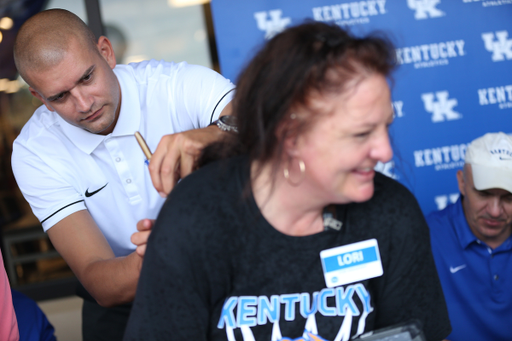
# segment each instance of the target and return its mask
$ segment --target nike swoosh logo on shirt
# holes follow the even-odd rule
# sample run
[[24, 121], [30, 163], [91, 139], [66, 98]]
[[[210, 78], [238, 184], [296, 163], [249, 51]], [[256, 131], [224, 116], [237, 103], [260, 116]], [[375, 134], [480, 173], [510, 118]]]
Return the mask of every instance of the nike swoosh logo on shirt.
[[102, 187], [92, 192], [89, 192], [88, 189], [86, 190], [85, 195], [86, 197], [90, 197], [102, 190], [104, 188], [108, 185], [108, 183], [106, 184]]
[[463, 265], [455, 267], [450, 267], [450, 272], [453, 274], [459, 271], [460, 270], [464, 269], [466, 266], [466, 264]]

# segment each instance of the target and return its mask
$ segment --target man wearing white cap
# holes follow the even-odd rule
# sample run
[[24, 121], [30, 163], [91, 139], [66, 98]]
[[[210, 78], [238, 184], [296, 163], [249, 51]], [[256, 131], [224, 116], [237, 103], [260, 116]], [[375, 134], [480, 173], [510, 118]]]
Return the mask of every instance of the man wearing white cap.
[[474, 140], [469, 146], [466, 152], [464, 169], [457, 172], [457, 179], [461, 195], [458, 201], [441, 211], [434, 212], [427, 216], [427, 221], [430, 227], [432, 249], [445, 297], [453, 330], [448, 339], [452, 341], [463, 340], [511, 340], [512, 334], [512, 146], [512, 137], [501, 132], [487, 134]]

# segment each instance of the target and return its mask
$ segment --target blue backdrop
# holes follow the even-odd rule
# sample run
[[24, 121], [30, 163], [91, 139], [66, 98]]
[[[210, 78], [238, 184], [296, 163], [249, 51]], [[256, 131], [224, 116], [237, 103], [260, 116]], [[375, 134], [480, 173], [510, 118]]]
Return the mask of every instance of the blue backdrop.
[[424, 213], [443, 208], [450, 202], [454, 202], [459, 194], [455, 174], [463, 164], [467, 143], [488, 132], [512, 132], [512, 0], [387, 0], [350, 1], [336, 0], [213, 0], [211, 4], [222, 73], [235, 82], [239, 72], [266, 40], [289, 26], [301, 23], [307, 18], [348, 27], [354, 34], [361, 35], [377, 30], [385, 32], [395, 44], [399, 67], [394, 75], [395, 83], [392, 91], [395, 120], [391, 128], [391, 136], [395, 155], [390, 163], [378, 166], [381, 171], [403, 183], [416, 195]]

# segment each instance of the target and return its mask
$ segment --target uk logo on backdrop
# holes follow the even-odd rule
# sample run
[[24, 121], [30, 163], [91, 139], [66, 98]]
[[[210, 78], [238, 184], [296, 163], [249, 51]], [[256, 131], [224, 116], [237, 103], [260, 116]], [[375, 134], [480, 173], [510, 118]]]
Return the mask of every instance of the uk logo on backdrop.
[[434, 166], [436, 171], [449, 170], [463, 167], [467, 145], [465, 144], [457, 144], [453, 145], [422, 149], [423, 150], [416, 150], [413, 152], [416, 168]]
[[482, 5], [482, 7], [490, 7], [506, 5], [512, 4], [512, 0], [488, 0], [490, 1], [484, 0], [464, 0], [461, 2], [466, 3], [480, 2]]
[[379, 161], [374, 168], [374, 170], [379, 172], [389, 177], [394, 179], [398, 179], [398, 176], [395, 171], [395, 165], [394, 161], [390, 161], [386, 163], [383, 163]]
[[507, 60], [512, 60], [512, 39], [508, 39], [508, 32], [504, 30], [502, 31], [490, 32], [486, 33], [482, 33], [482, 37], [486, 50], [492, 53], [492, 61], [497, 62]]
[[386, 4], [386, 0], [369, 0], [367, 1], [359, 1], [347, 3], [329, 5], [312, 8], [313, 19], [317, 21], [328, 22], [334, 21], [338, 26], [347, 26], [359, 24], [366, 24], [370, 23], [370, 17], [375, 16], [382, 15], [387, 13], [385, 6]]
[[403, 105], [404, 107], [404, 102], [402, 101], [393, 101], [392, 104], [394, 118], [397, 117], [399, 118], [404, 116]]
[[502, 109], [512, 108], [512, 84], [509, 85], [492, 87], [479, 89], [478, 90], [479, 104], [482, 106], [487, 105], [491, 105], [498, 104], [499, 108]]
[[431, 18], [436, 18], [440, 17], [445, 16], [445, 13], [436, 7], [441, 1], [439, 0], [407, 0], [407, 4], [410, 9], [415, 11], [415, 20], [419, 20]]
[[274, 9], [276, 10], [264, 11], [254, 13], [254, 17], [256, 20], [258, 29], [265, 32], [265, 39], [270, 39], [277, 34], [283, 31], [287, 26], [291, 24], [291, 17], [282, 17], [282, 9]]
[[454, 108], [458, 103], [457, 99], [451, 98], [450, 100], [448, 91], [440, 91], [433, 93], [425, 93], [421, 95], [421, 97], [424, 103], [424, 107], [426, 111], [432, 114], [432, 122], [436, 123], [445, 121], [461, 119], [462, 115], [454, 110]]
[[[438, 210], [442, 210], [443, 209], [450, 203], [454, 203], [458, 200], [459, 196], [459, 193], [450, 193], [452, 194], [435, 196], [434, 200], [436, 204]], [[454, 181], [456, 181], [455, 178]]]
[[413, 64], [416, 69], [440, 66], [449, 64], [449, 58], [461, 57], [466, 54], [464, 49], [465, 43], [463, 39], [443, 42], [426, 44], [399, 48], [396, 49], [397, 60], [399, 64]]

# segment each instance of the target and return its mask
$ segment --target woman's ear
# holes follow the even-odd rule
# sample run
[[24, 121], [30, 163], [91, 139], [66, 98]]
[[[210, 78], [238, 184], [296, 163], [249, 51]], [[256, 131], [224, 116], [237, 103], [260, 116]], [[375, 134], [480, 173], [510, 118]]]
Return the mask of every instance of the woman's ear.
[[297, 155], [298, 133], [298, 128], [299, 123], [295, 114], [288, 114], [289, 116], [280, 123], [276, 130], [276, 138], [279, 140], [283, 140], [283, 152], [287, 155], [292, 156], [292, 157]]
[[299, 153], [298, 148], [298, 142], [300, 138], [300, 136], [293, 134], [294, 135], [287, 136], [284, 141], [284, 152], [288, 155], [292, 157], [296, 157]]

